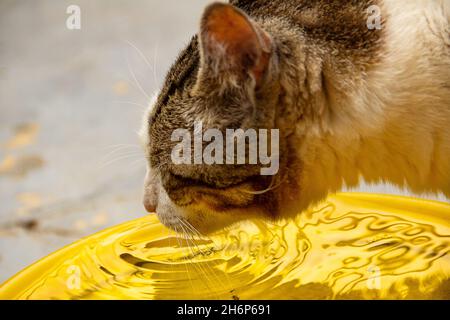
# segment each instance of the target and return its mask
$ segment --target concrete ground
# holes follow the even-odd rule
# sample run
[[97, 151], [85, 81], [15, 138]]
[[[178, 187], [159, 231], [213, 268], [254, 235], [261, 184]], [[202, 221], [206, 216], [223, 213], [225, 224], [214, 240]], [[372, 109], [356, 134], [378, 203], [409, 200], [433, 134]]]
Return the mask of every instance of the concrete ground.
[[[105, 228], [146, 214], [141, 203], [141, 189], [146, 167], [136, 134], [139, 127], [142, 113], [150, 95], [161, 85], [164, 75], [178, 52], [197, 30], [198, 20], [207, 1], [203, 0], [180, 1], [174, 0], [79, 0], [73, 1], [35, 0], [1, 0], [0, 5], [0, 283], [34, 261], [79, 238]], [[77, 3], [81, 10], [81, 30], [70, 30], [66, 28], [67, 6]]]
[[[0, 283], [36, 260], [80, 238], [105, 228], [146, 214], [141, 204], [141, 191], [145, 168], [144, 157], [139, 147], [136, 132], [139, 127], [143, 110], [153, 92], [160, 86], [165, 73], [179, 51], [197, 30], [198, 21], [207, 0], [135, 0], [131, 1], [115, 0], [0, 0]], [[70, 30], [66, 27], [67, 7], [75, 3], [81, 8], [81, 30]], [[395, 192], [381, 185], [376, 191]]]

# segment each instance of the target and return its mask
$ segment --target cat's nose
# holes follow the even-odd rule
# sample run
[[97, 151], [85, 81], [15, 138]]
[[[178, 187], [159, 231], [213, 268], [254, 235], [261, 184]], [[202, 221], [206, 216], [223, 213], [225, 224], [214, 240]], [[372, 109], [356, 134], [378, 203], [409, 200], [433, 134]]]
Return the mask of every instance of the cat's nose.
[[158, 202], [158, 194], [159, 194], [157, 185], [152, 184], [148, 184], [144, 189], [143, 204], [146, 210], [150, 213], [155, 213]]
[[157, 176], [151, 173], [150, 169], [148, 169], [146, 175], [144, 183], [143, 202], [143, 204], [146, 210], [150, 213], [155, 213], [158, 202], [159, 192], [159, 184]]
[[151, 213], [155, 213], [156, 211], [156, 204], [152, 201], [148, 198], [150, 197], [144, 197], [143, 204], [147, 212]]

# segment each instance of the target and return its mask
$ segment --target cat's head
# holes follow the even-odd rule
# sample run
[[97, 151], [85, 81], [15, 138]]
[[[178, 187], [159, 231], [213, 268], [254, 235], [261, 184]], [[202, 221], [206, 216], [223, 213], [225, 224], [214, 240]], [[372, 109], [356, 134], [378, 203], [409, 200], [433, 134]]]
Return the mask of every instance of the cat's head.
[[[276, 46], [271, 34], [241, 11], [231, 5], [216, 3], [207, 7], [201, 20], [200, 32], [180, 55], [168, 74], [163, 88], [144, 120], [142, 135], [148, 160], [148, 171], [145, 184], [144, 204], [148, 211], [157, 213], [160, 220], [172, 229], [182, 232], [190, 232], [191, 225], [204, 234], [224, 227], [236, 221], [252, 217], [277, 217], [289, 204], [289, 188], [280, 186], [286, 177], [286, 163], [290, 160], [279, 155], [287, 154], [284, 136], [287, 131], [281, 130], [277, 138], [270, 129], [278, 129], [281, 120], [276, 107], [280, 98], [279, 64]], [[248, 155], [244, 164], [226, 164], [225, 158], [230, 156], [230, 150], [226, 150], [226, 129], [254, 129], [257, 135], [256, 145], [261, 141], [260, 129], [267, 129], [267, 155], [271, 155], [273, 161], [277, 161], [275, 171], [268, 174], [261, 174], [270, 164], [261, 162], [259, 156], [256, 164], [250, 164]], [[223, 138], [223, 155], [216, 154], [217, 150], [209, 154], [225, 159], [223, 164], [202, 158], [202, 153], [208, 145], [208, 141], [215, 141], [219, 132]], [[184, 147], [191, 146], [189, 158], [190, 162], [174, 161], [174, 154], [185, 156], [187, 151], [180, 152], [180, 144], [184, 133], [189, 133], [190, 139], [185, 141]], [[199, 154], [196, 148], [195, 135], [204, 140]], [[245, 140], [247, 156], [251, 148], [249, 140]], [[237, 155], [237, 146], [231, 156]]]

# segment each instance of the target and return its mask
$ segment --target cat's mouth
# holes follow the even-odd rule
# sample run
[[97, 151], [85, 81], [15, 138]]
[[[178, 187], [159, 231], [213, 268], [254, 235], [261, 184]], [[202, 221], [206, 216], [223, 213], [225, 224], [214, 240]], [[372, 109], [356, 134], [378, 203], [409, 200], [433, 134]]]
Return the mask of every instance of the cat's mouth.
[[202, 234], [208, 234], [214, 232], [239, 221], [253, 217], [258, 217], [261, 213], [258, 204], [257, 196], [251, 188], [252, 184], [252, 179], [250, 178], [237, 184], [231, 185], [226, 188], [220, 188], [208, 187], [196, 185], [183, 188], [171, 193], [170, 195], [166, 192], [160, 197], [156, 212], [161, 222], [171, 229], [178, 232], [182, 229], [183, 221]]
[[203, 181], [195, 180], [170, 173], [163, 181], [163, 187], [171, 201], [178, 207], [194, 207], [198, 209], [204, 208], [218, 212], [225, 212], [231, 210], [244, 208], [254, 204], [256, 196], [269, 187], [271, 183], [271, 178], [262, 176], [250, 176], [245, 178], [240, 181], [233, 183], [229, 183], [224, 187], [218, 187], [213, 184]]
[[156, 212], [160, 221], [168, 227], [176, 231], [180, 228], [180, 219], [187, 222], [203, 233], [209, 233], [223, 228], [236, 222], [250, 218], [265, 216], [272, 216], [272, 201], [275, 197], [271, 194], [275, 191], [273, 185], [276, 178], [272, 176], [251, 175], [243, 178], [233, 183], [226, 179], [222, 180], [220, 186], [204, 181], [176, 175], [167, 170], [156, 175], [149, 175], [145, 190], [144, 203], [148, 212]]

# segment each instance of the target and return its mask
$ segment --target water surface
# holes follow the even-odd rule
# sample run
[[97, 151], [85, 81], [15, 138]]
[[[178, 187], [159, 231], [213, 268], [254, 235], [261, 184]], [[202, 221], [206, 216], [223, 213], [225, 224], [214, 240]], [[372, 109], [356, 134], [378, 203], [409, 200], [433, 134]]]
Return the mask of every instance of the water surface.
[[0, 298], [17, 299], [356, 299], [450, 299], [450, 204], [403, 197], [347, 193], [330, 197], [327, 201], [298, 216], [295, 221], [272, 223], [254, 221], [242, 223], [208, 238], [193, 237], [185, 238], [172, 232], [160, 224], [155, 216], [149, 216], [120, 225], [79, 241], [47, 257], [18, 274], [0, 288]]

